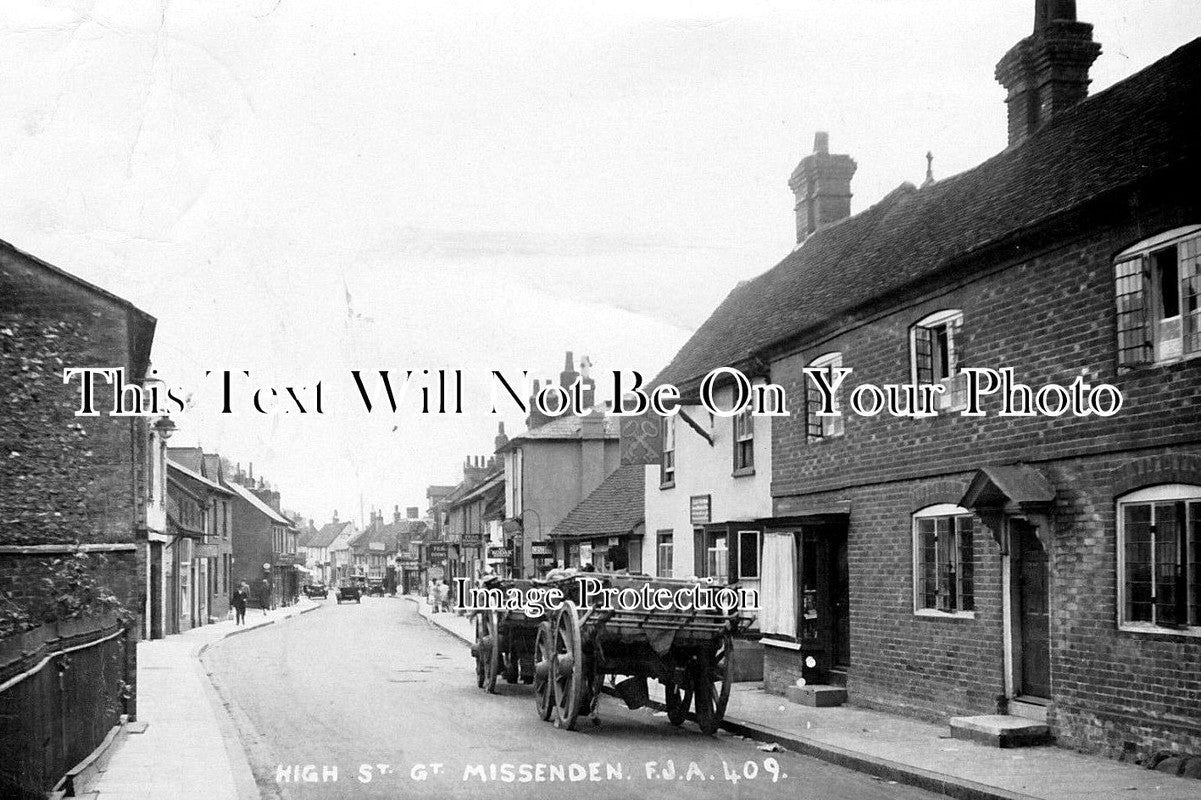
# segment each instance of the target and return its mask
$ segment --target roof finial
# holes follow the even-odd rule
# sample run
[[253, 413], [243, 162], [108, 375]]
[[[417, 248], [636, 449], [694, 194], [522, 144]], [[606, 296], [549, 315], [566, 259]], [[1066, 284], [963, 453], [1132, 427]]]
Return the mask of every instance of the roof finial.
[[926, 177], [922, 187], [932, 184], [934, 180], [932, 168], [933, 156], [932, 151], [928, 151], [926, 155], [927, 164]]

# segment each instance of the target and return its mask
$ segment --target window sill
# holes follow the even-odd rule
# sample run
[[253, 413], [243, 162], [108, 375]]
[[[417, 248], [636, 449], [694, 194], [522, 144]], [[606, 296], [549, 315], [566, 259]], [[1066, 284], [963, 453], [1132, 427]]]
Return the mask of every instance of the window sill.
[[673, 488], [675, 487], [675, 483], [674, 479], [667, 481], [661, 482], [659, 488], [662, 490]]
[[818, 438], [811, 438], [807, 437], [806, 444], [810, 446], [819, 445], [826, 443], [840, 440], [845, 437], [845, 433], [831, 436], [825, 436]]
[[771, 647], [795, 651], [799, 651], [802, 649], [799, 643], [785, 640], [765, 637], [759, 639], [759, 643]]
[[918, 617], [937, 619], [975, 619], [975, 611], [966, 611], [946, 612], [935, 609], [922, 608], [914, 610], [914, 615]]
[[755, 470], [753, 466], [747, 467], [735, 469], [732, 473], [732, 477], [737, 478], [751, 476], [755, 475]]
[[1129, 633], [1197, 638], [1201, 637], [1201, 627], [1180, 627], [1176, 628], [1164, 627], [1148, 623], [1122, 623], [1118, 626], [1120, 631]]

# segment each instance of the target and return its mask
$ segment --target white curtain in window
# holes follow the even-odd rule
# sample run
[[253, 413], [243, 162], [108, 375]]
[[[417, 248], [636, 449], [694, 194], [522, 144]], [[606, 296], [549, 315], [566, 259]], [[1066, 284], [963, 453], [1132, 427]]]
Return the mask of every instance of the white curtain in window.
[[783, 634], [791, 637], [797, 634], [797, 611], [796, 607], [797, 565], [795, 539], [792, 533], [779, 533], [765, 532], [762, 557], [762, 575], [760, 589], [760, 605], [759, 624], [761, 632]]

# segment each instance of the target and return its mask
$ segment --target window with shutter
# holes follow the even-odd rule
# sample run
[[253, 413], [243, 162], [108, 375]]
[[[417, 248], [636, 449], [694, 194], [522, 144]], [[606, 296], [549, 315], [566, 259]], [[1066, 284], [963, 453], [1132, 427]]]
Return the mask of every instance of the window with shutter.
[[1122, 252], [1115, 260], [1115, 282], [1117, 361], [1119, 369], [1128, 369], [1152, 363], [1165, 363], [1201, 354], [1201, 224], [1169, 231], [1146, 240]]
[[911, 329], [911, 348], [912, 376], [916, 385], [943, 384], [944, 390], [938, 401], [938, 410], [961, 410], [967, 406], [967, 377], [960, 372], [961, 358], [963, 314], [960, 310], [951, 309], [938, 311], [919, 320]]

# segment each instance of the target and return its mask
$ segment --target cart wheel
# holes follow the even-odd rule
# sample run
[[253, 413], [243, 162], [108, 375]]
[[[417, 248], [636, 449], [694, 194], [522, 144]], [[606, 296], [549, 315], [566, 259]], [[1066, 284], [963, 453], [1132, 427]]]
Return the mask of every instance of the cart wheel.
[[535, 661], [533, 682], [535, 702], [538, 715], [541, 720], [546, 721], [550, 719], [554, 706], [552, 682], [550, 678], [554, 651], [552, 627], [549, 622], [544, 621], [538, 625], [535, 646]]
[[554, 698], [554, 718], [556, 726], [570, 730], [575, 728], [582, 703], [585, 686], [581, 634], [575, 604], [571, 601], [565, 601], [555, 617], [551, 674]]
[[715, 655], [711, 672], [714, 680], [714, 687], [716, 720], [719, 724], [724, 718], [730, 695], [733, 681], [733, 660], [734, 650], [733, 637], [729, 632], [722, 637], [718, 651]]
[[685, 720], [687, 715], [690, 696], [686, 697], [683, 691], [673, 683], [665, 683], [664, 687], [666, 703], [666, 710], [669, 722], [673, 725], [679, 727]]
[[732, 672], [732, 638], [727, 634], [722, 637], [717, 652], [711, 654], [705, 653], [693, 662], [693, 682], [695, 697], [695, 714], [698, 725], [704, 734], [711, 735], [717, 732], [728, 702]]

